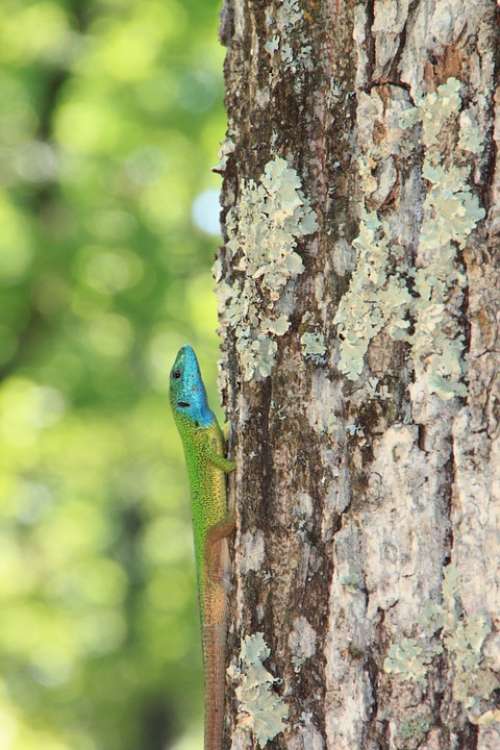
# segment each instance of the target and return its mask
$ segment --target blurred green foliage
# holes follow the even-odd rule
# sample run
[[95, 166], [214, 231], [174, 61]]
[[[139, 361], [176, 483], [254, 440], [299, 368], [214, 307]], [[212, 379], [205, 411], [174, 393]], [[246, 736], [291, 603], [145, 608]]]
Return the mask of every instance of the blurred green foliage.
[[188, 340], [198, 349], [214, 403], [217, 347], [215, 305], [209, 271], [217, 241], [194, 226], [190, 215], [195, 197], [219, 186], [210, 171], [226, 126], [222, 106], [222, 50], [217, 41], [219, 0], [3, 0], [0, 28], [0, 736], [1, 750], [154, 750], [199, 747], [201, 679], [189, 505], [180, 445], [169, 413], [167, 395], [168, 373], [177, 348]]

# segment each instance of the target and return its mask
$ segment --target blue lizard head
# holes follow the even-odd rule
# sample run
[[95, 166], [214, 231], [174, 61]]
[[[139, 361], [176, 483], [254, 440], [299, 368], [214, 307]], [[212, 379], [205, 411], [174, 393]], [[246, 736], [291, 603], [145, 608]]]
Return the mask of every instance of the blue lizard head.
[[213, 424], [215, 420], [214, 415], [208, 406], [206, 393], [197, 358], [192, 346], [186, 345], [179, 350], [170, 374], [170, 401], [174, 411], [189, 418], [196, 426], [207, 427]]

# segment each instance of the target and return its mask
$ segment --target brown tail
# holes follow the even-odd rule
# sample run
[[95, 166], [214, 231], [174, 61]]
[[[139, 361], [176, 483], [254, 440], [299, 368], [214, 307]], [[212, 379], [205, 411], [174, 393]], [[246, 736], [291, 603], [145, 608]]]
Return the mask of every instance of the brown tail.
[[222, 744], [224, 725], [225, 670], [225, 652], [226, 624], [225, 622], [212, 624], [204, 623], [203, 630], [204, 674], [205, 716], [204, 750], [222, 750]]
[[226, 538], [234, 528], [234, 520], [225, 519], [221, 523], [211, 528], [207, 535], [205, 551], [206, 567], [206, 574], [203, 597], [204, 613], [202, 632], [204, 671], [205, 717], [205, 729], [204, 750], [222, 750], [224, 723], [225, 673], [225, 648], [227, 623], [227, 599], [225, 573], [228, 563]]

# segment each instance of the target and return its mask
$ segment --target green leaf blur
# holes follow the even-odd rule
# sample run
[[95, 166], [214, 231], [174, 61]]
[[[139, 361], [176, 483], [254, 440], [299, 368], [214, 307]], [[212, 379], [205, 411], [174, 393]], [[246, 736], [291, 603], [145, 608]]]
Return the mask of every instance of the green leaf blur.
[[217, 41], [219, 0], [3, 0], [0, 29], [0, 747], [5, 750], [191, 750], [200, 746], [201, 670], [188, 495], [181, 449], [168, 409], [168, 373], [178, 347], [188, 341], [197, 347], [214, 404], [217, 349], [215, 305], [210, 268], [218, 239], [194, 225], [191, 212], [196, 197], [218, 189], [218, 180], [211, 172], [225, 127], [222, 99], [222, 50]]

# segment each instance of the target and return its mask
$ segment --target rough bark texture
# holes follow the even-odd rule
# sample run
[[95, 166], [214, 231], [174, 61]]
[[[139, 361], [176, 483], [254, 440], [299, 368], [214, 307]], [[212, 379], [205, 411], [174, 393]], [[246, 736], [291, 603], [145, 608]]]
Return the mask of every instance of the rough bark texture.
[[495, 66], [498, 47], [494, 0], [370, 0], [225, 0], [220, 36], [227, 49], [225, 69], [229, 131], [221, 153], [225, 242], [215, 266], [224, 343], [221, 388], [231, 426], [231, 449], [239, 464], [230, 488], [239, 520], [233, 555], [233, 598], [227, 682], [227, 748], [354, 749], [492, 750], [500, 746], [498, 603], [498, 543], [493, 495], [495, 466], [499, 466], [494, 385], [496, 335], [494, 257], [500, 238], [499, 116], [495, 121]]

